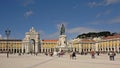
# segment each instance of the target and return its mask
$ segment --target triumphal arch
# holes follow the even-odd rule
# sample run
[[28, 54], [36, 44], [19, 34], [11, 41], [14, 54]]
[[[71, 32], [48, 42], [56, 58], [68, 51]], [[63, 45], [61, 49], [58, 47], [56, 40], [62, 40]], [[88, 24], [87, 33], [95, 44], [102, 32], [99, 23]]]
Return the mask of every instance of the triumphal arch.
[[22, 42], [22, 52], [25, 53], [36, 53], [40, 52], [40, 43], [39, 39], [40, 39], [39, 33], [35, 31], [34, 27], [33, 27], [29, 30], [30, 31], [25, 33], [25, 37]]

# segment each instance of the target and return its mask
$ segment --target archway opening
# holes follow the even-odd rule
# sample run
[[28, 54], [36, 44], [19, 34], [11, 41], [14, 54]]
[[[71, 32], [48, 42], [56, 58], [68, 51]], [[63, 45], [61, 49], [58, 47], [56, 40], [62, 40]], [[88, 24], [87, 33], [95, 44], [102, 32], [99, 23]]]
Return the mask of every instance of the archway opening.
[[30, 42], [29, 47], [29, 51], [32, 55], [33, 52], [35, 55], [35, 40], [34, 39], [30, 39], [29, 44]]

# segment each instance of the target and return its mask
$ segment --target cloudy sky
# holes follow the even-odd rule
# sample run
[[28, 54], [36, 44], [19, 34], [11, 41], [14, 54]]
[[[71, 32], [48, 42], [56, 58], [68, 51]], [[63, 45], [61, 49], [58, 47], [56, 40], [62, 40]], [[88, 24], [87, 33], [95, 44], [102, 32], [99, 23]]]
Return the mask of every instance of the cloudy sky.
[[116, 32], [120, 33], [120, 0], [0, 0], [0, 37], [5, 37], [5, 31], [8, 27], [11, 31], [11, 33], [10, 37], [12, 38], [23, 39], [25, 35], [25, 32], [28, 32], [31, 27], [34, 27], [40, 34], [41, 39], [58, 39], [61, 24], [64, 24], [65, 26], [66, 31], [65, 32], [67, 36], [68, 39], [70, 39], [74, 38], [80, 34], [85, 33], [92, 32], [107, 31]]

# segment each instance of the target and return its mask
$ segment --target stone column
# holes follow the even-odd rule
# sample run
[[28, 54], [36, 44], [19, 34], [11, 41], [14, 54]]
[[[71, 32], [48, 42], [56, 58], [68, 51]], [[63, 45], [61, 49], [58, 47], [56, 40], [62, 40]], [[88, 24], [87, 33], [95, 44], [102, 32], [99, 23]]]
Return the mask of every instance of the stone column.
[[27, 44], [25, 47], [26, 53], [30, 52], [29, 51], [29, 46]]
[[79, 44], [79, 54], [81, 51], [81, 44]]
[[96, 42], [95, 45], [95, 51], [98, 51], [98, 42]]
[[24, 51], [24, 43], [22, 43], [22, 54]]
[[39, 52], [38, 48], [38, 44], [36, 42], [35, 45], [35, 51], [36, 53]]
[[43, 52], [43, 48], [42, 47], [40, 52]]

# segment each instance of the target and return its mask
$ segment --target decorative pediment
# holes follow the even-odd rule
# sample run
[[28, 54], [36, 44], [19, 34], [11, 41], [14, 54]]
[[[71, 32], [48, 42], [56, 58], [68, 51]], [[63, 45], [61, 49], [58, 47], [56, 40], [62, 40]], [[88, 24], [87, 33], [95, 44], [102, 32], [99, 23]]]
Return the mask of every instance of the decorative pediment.
[[39, 37], [39, 33], [37, 32], [36, 31], [33, 26], [29, 31], [30, 32], [26, 32], [26, 35], [24, 40], [30, 41], [28, 40], [33, 39], [35, 39], [35, 41], [38, 41]]
[[30, 32], [36, 32], [33, 26], [29, 31]]

